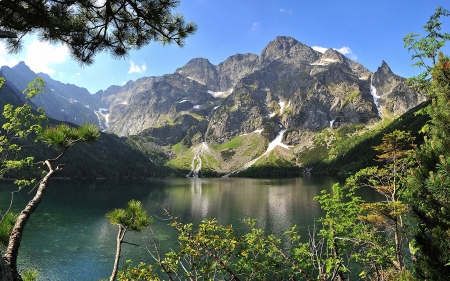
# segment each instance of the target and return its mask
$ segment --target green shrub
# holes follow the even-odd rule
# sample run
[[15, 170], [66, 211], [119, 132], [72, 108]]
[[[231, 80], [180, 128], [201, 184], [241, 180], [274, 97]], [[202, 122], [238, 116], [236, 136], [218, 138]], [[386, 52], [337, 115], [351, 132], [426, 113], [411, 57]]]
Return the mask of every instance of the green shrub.
[[23, 281], [37, 281], [38, 279], [38, 271], [34, 269], [25, 269], [21, 276]]
[[0, 242], [1, 244], [6, 246], [8, 243], [10, 234], [12, 230], [18, 216], [17, 214], [10, 212], [9, 212], [4, 215], [2, 220], [0, 224]]

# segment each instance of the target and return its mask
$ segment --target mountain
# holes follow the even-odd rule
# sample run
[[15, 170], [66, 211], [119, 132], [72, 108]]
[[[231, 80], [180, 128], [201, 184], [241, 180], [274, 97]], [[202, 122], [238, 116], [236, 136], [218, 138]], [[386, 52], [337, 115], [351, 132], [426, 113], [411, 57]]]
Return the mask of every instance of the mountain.
[[[260, 54], [236, 54], [215, 66], [205, 58], [194, 58], [171, 74], [155, 77], [144, 77], [121, 86], [114, 86], [91, 95], [85, 89], [55, 81], [44, 74], [40, 74], [47, 82], [47, 95], [43, 95], [34, 103], [45, 108], [51, 117], [79, 124], [88, 121], [97, 124], [101, 130], [129, 138], [135, 146], [152, 157], [158, 153], [170, 160], [167, 164], [185, 171], [198, 171], [210, 174], [224, 174], [243, 167], [249, 161], [257, 159], [254, 165], [275, 163], [295, 167], [311, 163], [303, 158], [305, 153], [321, 147], [330, 149], [339, 132], [350, 138], [354, 127], [369, 129], [377, 124], [392, 120], [424, 101], [425, 96], [412, 90], [403, 78], [394, 74], [385, 61], [374, 74], [361, 64], [351, 60], [335, 50], [329, 49], [321, 53], [291, 37], [279, 36], [269, 43]], [[2, 67], [3, 74], [16, 88], [21, 89], [36, 76], [23, 62], [12, 68]], [[278, 136], [280, 141], [273, 150], [265, 151]], [[325, 133], [331, 135], [320, 142], [318, 137]]]
[[405, 83], [406, 79], [394, 74], [384, 60], [381, 65], [374, 74], [371, 79], [373, 87], [376, 89], [376, 94], [381, 97], [377, 102], [383, 107], [387, 114], [395, 114], [399, 112], [402, 113], [410, 109], [412, 105], [418, 104], [423, 101], [423, 96], [415, 94], [413, 90]]
[[20, 94], [26, 88], [29, 83], [39, 76], [46, 82], [45, 92], [38, 97], [31, 99], [34, 105], [45, 109], [48, 116], [55, 119], [69, 122], [80, 125], [86, 122], [97, 124], [100, 129], [106, 129], [106, 127], [103, 115], [107, 110], [100, 107], [106, 106], [96, 95], [92, 95], [84, 88], [79, 87], [75, 85], [62, 83], [51, 78], [47, 74], [41, 73], [35, 73], [23, 62], [21, 62], [12, 68], [5, 66], [1, 67], [1, 71], [7, 82], [14, 86], [15, 90]]
[[209, 142], [222, 143], [238, 135], [248, 133], [263, 127], [269, 118], [276, 117], [284, 128], [292, 128], [312, 130], [316, 131], [329, 126], [330, 122], [336, 127], [349, 123], [373, 123], [381, 120], [371, 90], [371, 81], [374, 80], [375, 88], [379, 86], [380, 104], [387, 108], [386, 115], [399, 116], [425, 99], [408, 89], [403, 79], [385, 71], [387, 65], [384, 61], [382, 66], [376, 73], [372, 73], [362, 65], [349, 59], [331, 48], [322, 54], [290, 37], [278, 37], [265, 47], [260, 56], [252, 54], [236, 54], [218, 65], [213, 65], [205, 58], [194, 58], [174, 73], [158, 77], [148, 77], [129, 82], [115, 93], [102, 99], [108, 106], [110, 114], [108, 120], [109, 127], [106, 131], [125, 136], [137, 134], [148, 128], [155, 128], [168, 125], [180, 116], [191, 115], [200, 122], [208, 120], [207, 131], [197, 131], [202, 134], [201, 139]]

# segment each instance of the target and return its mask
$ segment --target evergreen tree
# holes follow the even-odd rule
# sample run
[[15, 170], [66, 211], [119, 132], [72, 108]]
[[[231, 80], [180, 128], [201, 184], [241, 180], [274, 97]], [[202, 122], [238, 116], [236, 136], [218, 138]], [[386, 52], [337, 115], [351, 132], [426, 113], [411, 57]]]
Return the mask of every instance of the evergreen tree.
[[[416, 152], [416, 168], [412, 169], [408, 187], [411, 193], [411, 204], [417, 217], [418, 229], [416, 240], [419, 251], [415, 265], [419, 276], [428, 280], [448, 280], [450, 273], [450, 114], [448, 106], [450, 102], [450, 58], [438, 51], [450, 38], [450, 34], [441, 32], [442, 23], [438, 21], [441, 16], [449, 16], [450, 14], [446, 9], [438, 8], [425, 27], [428, 35], [418, 40], [416, 34], [410, 34], [405, 38], [406, 46], [415, 52], [413, 58], [419, 58], [417, 65], [426, 67], [426, 71], [413, 81], [420, 89], [427, 90], [433, 102], [423, 111], [432, 118], [421, 131], [426, 135], [424, 142]], [[426, 65], [426, 59], [432, 59], [433, 65]]]
[[128, 231], [133, 231], [140, 232], [144, 229], [151, 223], [152, 219], [151, 217], [147, 215], [146, 211], [144, 210], [140, 201], [132, 200], [127, 204], [127, 209], [116, 209], [107, 213], [106, 216], [109, 220], [112, 225], [118, 225], [118, 233], [116, 241], [116, 252], [114, 264], [112, 273], [109, 280], [114, 281], [116, 278], [121, 252], [121, 247], [122, 243], [132, 244], [124, 241], [125, 235]]
[[422, 146], [417, 151], [417, 168], [413, 169], [410, 181], [411, 201], [413, 205], [414, 211], [417, 216], [419, 230], [416, 236], [417, 243], [420, 250], [417, 263], [417, 271], [423, 277], [432, 280], [447, 280], [450, 275], [450, 159], [450, 117], [448, 106], [450, 99], [450, 58], [441, 54], [438, 63], [431, 72], [433, 79], [430, 89], [434, 97], [431, 105], [426, 109], [426, 113], [430, 115], [431, 120], [423, 129], [427, 136]]
[[6, 39], [8, 50], [13, 53], [21, 50], [21, 40], [25, 35], [37, 32], [40, 39], [52, 43], [58, 42], [66, 44], [69, 48], [73, 58], [82, 64], [88, 65], [93, 63], [93, 58], [98, 52], [107, 51], [114, 57], [124, 58], [133, 49], [139, 49], [153, 41], [158, 41], [164, 44], [173, 43], [183, 46], [185, 38], [195, 32], [197, 27], [194, 23], [186, 23], [182, 15], [172, 12], [179, 4], [179, 0], [107, 0], [103, 1], [81, 0], [16, 0], [12, 1], [0, 1], [0, 28], [5, 32], [15, 33], [16, 37]]

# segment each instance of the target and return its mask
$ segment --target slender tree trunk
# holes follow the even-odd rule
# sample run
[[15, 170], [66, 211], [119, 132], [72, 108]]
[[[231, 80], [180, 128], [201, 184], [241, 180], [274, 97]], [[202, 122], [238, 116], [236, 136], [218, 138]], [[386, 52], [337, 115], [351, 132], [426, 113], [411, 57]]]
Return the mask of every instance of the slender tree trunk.
[[[339, 252], [337, 244], [336, 246], [334, 239], [333, 242], [333, 254], [337, 260], [338, 258], [339, 260]], [[339, 268], [338, 266], [337, 271], [338, 271], [337, 274], [337, 280], [339, 281], [343, 281], [344, 279], [343, 273]]]
[[116, 240], [116, 252], [114, 264], [113, 269], [111, 276], [109, 280], [112, 281], [114, 281], [116, 277], [117, 274], [120, 257], [121, 251], [121, 246], [126, 230], [126, 229], [121, 226], [123, 225], [118, 225], [119, 229], [118, 234]]
[[36, 209], [40, 203], [45, 192], [47, 186], [50, 179], [56, 172], [62, 170], [59, 166], [55, 169], [52, 168], [50, 161], [46, 160], [45, 163], [48, 166], [49, 170], [42, 180], [40, 181], [38, 190], [33, 198], [29, 202], [19, 215], [12, 231], [9, 238], [9, 243], [6, 251], [3, 258], [7, 266], [10, 267], [13, 276], [13, 280], [18, 281], [22, 281], [21, 277], [18, 272], [17, 267], [17, 260], [20, 244], [22, 239], [23, 233], [25, 226], [31, 215]]
[[400, 246], [399, 233], [397, 220], [395, 220], [394, 223], [394, 234], [396, 253], [396, 262], [397, 264], [396, 266], [401, 272], [402, 268], [402, 255]]

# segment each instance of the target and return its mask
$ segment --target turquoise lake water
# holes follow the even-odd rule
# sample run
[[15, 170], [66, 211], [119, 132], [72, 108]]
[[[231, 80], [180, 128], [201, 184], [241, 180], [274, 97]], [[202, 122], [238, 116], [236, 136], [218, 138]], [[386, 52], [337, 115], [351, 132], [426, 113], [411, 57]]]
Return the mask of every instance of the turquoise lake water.
[[[333, 183], [338, 181], [333, 178], [310, 178], [272, 179], [268, 180], [262, 179], [225, 178], [213, 179], [168, 179], [118, 183], [105, 182], [82, 184], [60, 181], [52, 181], [40, 205], [27, 224], [19, 254], [19, 268], [32, 268], [38, 270], [40, 281], [69, 280], [97, 280], [108, 277], [111, 273], [115, 252], [115, 240], [117, 233], [117, 227], [110, 225], [105, 216], [106, 212], [115, 208], [123, 208], [130, 199], [140, 200], [149, 214], [155, 217], [151, 227], [163, 251], [176, 246], [175, 233], [163, 216], [163, 208], [167, 209], [173, 214], [181, 217], [182, 221], [197, 223], [206, 218], [216, 218], [220, 224], [232, 224], [238, 226], [241, 218], [254, 218], [258, 220], [258, 226], [268, 231], [280, 234], [295, 224], [299, 227], [300, 231], [306, 231], [321, 214], [319, 206], [313, 199], [323, 189], [330, 190]], [[127, 233], [126, 240], [141, 246], [123, 245], [121, 262], [128, 260], [152, 262], [144, 246], [151, 239], [150, 230], [139, 234]], [[4, 212], [10, 201], [13, 184], [3, 182], [0, 186], [0, 210]], [[13, 209], [19, 211], [31, 197], [25, 189], [14, 195]]]

